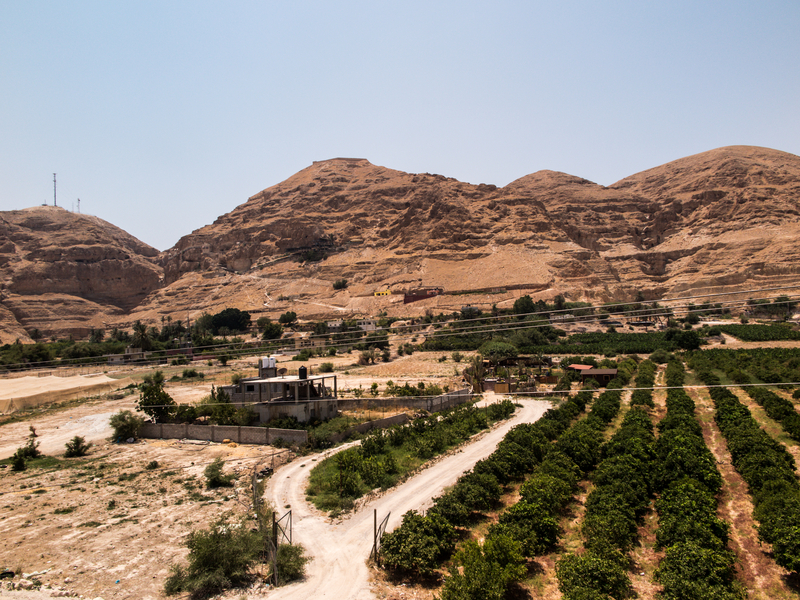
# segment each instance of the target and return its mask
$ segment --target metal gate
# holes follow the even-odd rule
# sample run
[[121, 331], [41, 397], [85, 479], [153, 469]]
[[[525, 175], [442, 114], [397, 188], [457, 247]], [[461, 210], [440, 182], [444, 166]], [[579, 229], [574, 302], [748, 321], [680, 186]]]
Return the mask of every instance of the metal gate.
[[379, 563], [380, 540], [381, 542], [382, 537], [385, 532], [391, 512], [389, 512], [383, 520], [379, 524], [377, 520], [377, 511], [378, 510], [374, 509], [373, 545], [370, 553], [369, 558], [374, 558]]

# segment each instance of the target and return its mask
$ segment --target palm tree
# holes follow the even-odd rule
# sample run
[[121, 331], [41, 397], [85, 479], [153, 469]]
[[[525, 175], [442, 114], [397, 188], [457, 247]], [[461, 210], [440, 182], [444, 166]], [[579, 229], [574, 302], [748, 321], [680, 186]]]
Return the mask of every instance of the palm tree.
[[152, 347], [152, 341], [151, 334], [146, 325], [139, 320], [137, 320], [133, 326], [133, 335], [131, 343], [133, 347], [141, 348], [142, 351], [149, 351]]

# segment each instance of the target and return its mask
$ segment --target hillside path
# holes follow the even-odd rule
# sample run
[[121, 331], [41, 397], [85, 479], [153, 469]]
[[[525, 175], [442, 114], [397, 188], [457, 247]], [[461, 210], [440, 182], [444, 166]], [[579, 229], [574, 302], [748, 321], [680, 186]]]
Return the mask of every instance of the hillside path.
[[356, 513], [333, 522], [305, 501], [305, 492], [309, 472], [313, 465], [312, 459], [324, 457], [326, 453], [295, 460], [279, 469], [272, 477], [265, 493], [266, 498], [274, 504], [279, 514], [285, 512], [285, 506], [291, 505], [294, 542], [303, 544], [312, 560], [306, 567], [306, 580], [270, 591], [265, 597], [271, 600], [321, 598], [344, 600], [366, 600], [374, 597], [370, 589], [367, 559], [372, 546], [373, 510], [377, 508], [378, 520], [382, 519], [391, 511], [387, 531], [393, 530], [401, 523], [403, 514], [411, 509], [420, 510], [430, 507], [432, 499], [454, 483], [463, 472], [473, 467], [476, 462], [492, 453], [509, 429], [518, 424], [536, 421], [550, 406], [549, 402], [538, 400], [517, 400], [522, 406], [513, 417], [497, 425], [454, 453], [439, 460], [401, 485], [361, 506]]

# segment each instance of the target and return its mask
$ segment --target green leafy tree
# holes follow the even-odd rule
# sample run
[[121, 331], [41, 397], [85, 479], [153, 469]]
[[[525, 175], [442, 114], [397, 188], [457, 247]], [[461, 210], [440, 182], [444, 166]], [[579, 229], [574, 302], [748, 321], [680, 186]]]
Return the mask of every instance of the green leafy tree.
[[279, 323], [283, 325], [289, 326], [293, 324], [297, 321], [297, 314], [293, 311], [288, 311], [284, 313], [279, 317]]
[[266, 322], [261, 332], [261, 338], [267, 340], [276, 340], [283, 335], [283, 328], [278, 323]]
[[513, 313], [521, 319], [525, 317], [520, 315], [526, 315], [532, 313], [536, 311], [536, 306], [529, 295], [526, 295], [519, 298], [514, 302], [513, 309]]
[[227, 308], [211, 317], [211, 330], [215, 335], [220, 334], [222, 329], [226, 327], [229, 332], [245, 332], [250, 326], [251, 316], [249, 312], [241, 310], [237, 308]]
[[168, 419], [175, 411], [176, 403], [172, 398], [164, 389], [165, 380], [163, 374], [160, 370], [151, 375], [146, 376], [143, 382], [139, 385], [140, 394], [137, 408], [153, 418], [157, 421], [163, 421]]
[[479, 350], [479, 354], [496, 364], [507, 359], [516, 358], [518, 354], [517, 348], [509, 343], [494, 340], [484, 343]]
[[467, 541], [462, 550], [457, 553], [455, 560], [463, 569], [452, 568], [442, 590], [441, 600], [504, 600], [511, 584], [522, 580], [526, 575], [525, 560], [522, 555], [520, 544], [506, 535], [489, 536], [483, 545], [473, 540]]

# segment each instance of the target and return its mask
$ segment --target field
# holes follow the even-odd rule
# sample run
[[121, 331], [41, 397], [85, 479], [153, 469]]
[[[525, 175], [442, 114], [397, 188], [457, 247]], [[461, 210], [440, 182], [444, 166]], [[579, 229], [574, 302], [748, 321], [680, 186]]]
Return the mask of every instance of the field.
[[[548, 404], [524, 399], [516, 415], [452, 450], [397, 488], [368, 494], [352, 512], [329, 519], [305, 502], [305, 491], [310, 468], [337, 450], [305, 456], [268, 447], [148, 440], [130, 444], [109, 444], [108, 415], [135, 406], [134, 390], [110, 392], [6, 418], [0, 426], [0, 458], [8, 457], [27, 440], [33, 426], [46, 458], [22, 473], [0, 470], [0, 530], [6, 545], [0, 553], [0, 567], [24, 572], [50, 590], [3, 593], [3, 597], [49, 597], [53, 593], [73, 593], [92, 598], [160, 598], [169, 565], [186, 557], [185, 536], [225, 513], [245, 515], [252, 504], [250, 478], [256, 463], [284, 464], [269, 481], [266, 495], [281, 512], [293, 509], [295, 535], [312, 557], [306, 581], [268, 592], [263, 586], [230, 592], [228, 598], [308, 598], [327, 590], [339, 590], [343, 597], [466, 599], [453, 590], [487, 587], [486, 572], [508, 597], [537, 599], [578, 598], [586, 586], [614, 597], [635, 592], [639, 598], [655, 598], [659, 592], [731, 598], [800, 598], [797, 570], [800, 565], [800, 546], [792, 536], [800, 515], [797, 461], [800, 448], [792, 427], [799, 407], [790, 384], [800, 380], [798, 341], [742, 342], [725, 334], [726, 344], [678, 355], [682, 360], [654, 365], [649, 376], [644, 357], [615, 357], [622, 378], [606, 391], [577, 393], [540, 419]], [[461, 379], [449, 352], [417, 352], [385, 364], [354, 366], [354, 355], [304, 362], [315, 371], [322, 362], [334, 362], [342, 389], [368, 391], [372, 383], [460, 385]], [[391, 536], [385, 537], [384, 569], [366, 565], [374, 508], [391, 515], [387, 531], [404, 536], [404, 513], [411, 508], [444, 520], [455, 535], [428, 563], [393, 567]], [[209, 368], [202, 383], [171, 382], [166, 389], [178, 401], [195, 402], [236, 372], [249, 374], [247, 361]], [[202, 470], [217, 457], [225, 459], [225, 471], [237, 475], [234, 488], [206, 489]], [[79, 434], [95, 444], [86, 458], [63, 459], [64, 441]], [[695, 493], [705, 513], [671, 508], [670, 499]], [[771, 394], [735, 387], [744, 382], [769, 385]], [[735, 439], [744, 426], [753, 427], [745, 443]], [[140, 382], [145, 372], [117, 374]], [[714, 381], [730, 387], [706, 389]], [[760, 467], [750, 468], [756, 452]], [[713, 555], [715, 568], [704, 566]]]

